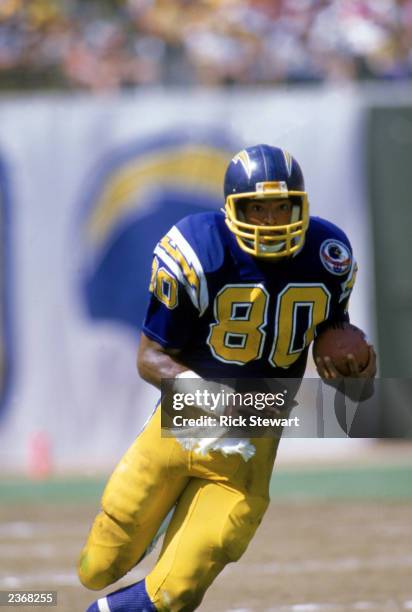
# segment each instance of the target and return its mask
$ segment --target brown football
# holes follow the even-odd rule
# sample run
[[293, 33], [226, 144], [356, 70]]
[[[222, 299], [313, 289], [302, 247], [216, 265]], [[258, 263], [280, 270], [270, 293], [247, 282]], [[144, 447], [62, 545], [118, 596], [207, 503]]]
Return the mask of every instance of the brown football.
[[339, 327], [330, 327], [318, 335], [315, 340], [313, 346], [313, 356], [316, 363], [316, 358], [326, 356], [330, 357], [337, 370], [344, 376], [349, 376], [350, 374], [347, 362], [347, 355], [352, 354], [357, 362], [361, 371], [367, 366], [369, 358], [369, 350], [365, 335], [363, 331], [350, 323], [344, 323]]

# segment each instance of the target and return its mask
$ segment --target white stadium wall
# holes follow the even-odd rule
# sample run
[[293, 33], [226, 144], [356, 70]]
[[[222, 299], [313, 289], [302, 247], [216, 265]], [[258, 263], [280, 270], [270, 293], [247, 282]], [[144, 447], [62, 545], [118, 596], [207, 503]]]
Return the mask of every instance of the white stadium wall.
[[[9, 373], [0, 414], [0, 469], [4, 471], [25, 471], [39, 434], [46, 436], [55, 469], [81, 470], [110, 467], [136, 435], [153, 408], [159, 393], [139, 380], [134, 363], [139, 331], [123, 302], [113, 306], [113, 318], [94, 303], [88, 306], [84, 279], [91, 279], [88, 290], [104, 299], [104, 283], [95, 288], [93, 272], [131, 221], [138, 221], [143, 232], [150, 206], [169, 185], [159, 173], [168, 171], [167, 152], [193, 146], [200, 162], [210, 159], [198, 150], [211, 148], [210, 163], [217, 166], [202, 183], [203, 166], [197, 169], [200, 190], [219, 205], [219, 173], [232, 153], [243, 146], [263, 142], [280, 145], [294, 154], [304, 169], [313, 214], [326, 217], [342, 227], [350, 236], [360, 269], [351, 305], [352, 320], [374, 337], [370, 240], [364, 171], [363, 117], [364, 101], [356, 89], [341, 90], [323, 89], [246, 93], [235, 90], [228, 93], [155, 91], [115, 97], [94, 97], [70, 96], [5, 98], [0, 101], [0, 156], [4, 169], [7, 245], [3, 269], [3, 298], [9, 310], [4, 317], [3, 343], [9, 346], [3, 353], [3, 370]], [[134, 294], [143, 310], [149, 269], [125, 270], [123, 289]], [[196, 192], [196, 182], [185, 174], [179, 165], [179, 188], [192, 207], [205, 205], [189, 194]], [[158, 240], [155, 213], [144, 246], [148, 248]], [[135, 174], [121, 174], [135, 153], [141, 165]], [[110, 210], [123, 210], [116, 223], [109, 224]], [[104, 209], [107, 213], [101, 228], [94, 213]], [[159, 208], [159, 233], [164, 212]], [[174, 190], [176, 181], [168, 176]]]

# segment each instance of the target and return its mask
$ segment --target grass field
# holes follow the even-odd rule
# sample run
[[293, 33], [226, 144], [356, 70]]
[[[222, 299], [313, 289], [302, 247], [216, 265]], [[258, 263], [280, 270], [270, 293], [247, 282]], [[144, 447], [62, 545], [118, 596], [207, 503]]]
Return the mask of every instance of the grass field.
[[[272, 503], [254, 540], [240, 562], [228, 566], [209, 591], [199, 609], [203, 612], [341, 612], [366, 610], [388, 612], [412, 609], [412, 464], [407, 461], [384, 461], [370, 463], [322, 466], [281, 466], [275, 471], [271, 487]], [[75, 562], [97, 508], [105, 479], [64, 478], [35, 482], [22, 479], [4, 479], [0, 484], [0, 589], [41, 589], [58, 591], [58, 610], [64, 612], [82, 612], [96, 596], [79, 585], [74, 569]], [[118, 585], [127, 584], [144, 576], [155, 561], [156, 551]]]

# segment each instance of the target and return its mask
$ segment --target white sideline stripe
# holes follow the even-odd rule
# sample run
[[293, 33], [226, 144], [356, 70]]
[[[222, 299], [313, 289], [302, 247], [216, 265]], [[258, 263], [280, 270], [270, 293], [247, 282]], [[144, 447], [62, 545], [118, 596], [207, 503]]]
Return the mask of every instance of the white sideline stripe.
[[[308, 603], [304, 604], [294, 604], [286, 606], [282, 606], [268, 609], [264, 612], [322, 612], [326, 610], [327, 612], [336, 611], [343, 612], [344, 608], [338, 605], [333, 604], [329, 603]], [[347, 612], [347, 610], [344, 611]]]
[[[263, 574], [277, 574], [282, 575], [305, 574], [316, 573], [320, 571], [329, 573], [358, 571], [360, 569], [382, 569], [403, 568], [412, 567], [412, 555], [393, 557], [385, 556], [374, 558], [344, 557], [328, 561], [321, 559], [309, 559], [299, 563], [256, 563], [248, 565], [248, 572]], [[238, 568], [234, 566], [226, 571], [236, 572]]]
[[[45, 534], [50, 536], [57, 535], [61, 536], [62, 527], [60, 522], [36, 522], [12, 521], [0, 524], [0, 536], [6, 539], [15, 538], [25, 538], [30, 537], [37, 538], [41, 535]], [[64, 522], [64, 528], [65, 536], [80, 535], [84, 535], [84, 526], [79, 522]]]
[[313, 612], [320, 609], [319, 607], [321, 604], [312, 603], [309, 603], [305, 604], [297, 604], [292, 606], [292, 608], [293, 612]]
[[98, 607], [100, 612], [111, 612], [108, 604], [107, 597], [106, 597], [99, 599], [97, 602]]
[[[75, 571], [71, 571], [69, 572], [64, 569], [52, 573], [48, 572], [30, 573], [22, 573], [17, 576], [10, 576], [10, 571], [8, 574], [0, 573], [0, 589], [27, 587], [28, 582], [34, 586], [46, 588], [51, 587], [74, 586], [78, 588], [80, 586], [79, 579]], [[138, 581], [145, 577], [145, 572], [134, 569], [133, 572], [133, 580]]]
[[[300, 604], [281, 605], [275, 607], [265, 608], [263, 612], [345, 612], [363, 610], [368, 610], [374, 612], [382, 612], [382, 610], [395, 610], [395, 606], [398, 611], [412, 609], [412, 600], [401, 602], [393, 600], [376, 600], [374, 601], [362, 601], [338, 604], [330, 602], [317, 603], [313, 602]], [[231, 609], [226, 612], [233, 612]]]
[[63, 552], [66, 557], [74, 557], [78, 553], [79, 547], [74, 545], [68, 546], [64, 544], [64, 548], [61, 543], [57, 544], [52, 543], [42, 544], [40, 542], [26, 543], [23, 541], [19, 541], [15, 543], [2, 544], [1, 549], [2, 556], [12, 559], [20, 559], [24, 556], [25, 560], [32, 558], [45, 558], [45, 559], [53, 557], [57, 554], [62, 555]]
[[29, 573], [23, 573], [18, 576], [0, 576], [0, 588], [17, 588], [27, 586], [28, 582], [34, 585], [65, 586], [74, 586], [79, 587], [79, 579], [74, 571], [72, 572], [68, 572], [63, 570], [59, 572], [51, 574], [48, 572], [35, 574]]

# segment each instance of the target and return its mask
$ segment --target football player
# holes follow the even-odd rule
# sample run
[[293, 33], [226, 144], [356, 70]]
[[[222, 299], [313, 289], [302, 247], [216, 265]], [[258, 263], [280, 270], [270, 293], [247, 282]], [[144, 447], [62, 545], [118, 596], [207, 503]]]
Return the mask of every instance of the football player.
[[[187, 378], [303, 378], [309, 346], [320, 326], [348, 320], [347, 305], [357, 269], [347, 236], [329, 221], [309, 216], [308, 200], [300, 165], [287, 151], [273, 146], [259, 145], [242, 150], [231, 160], [224, 179], [225, 211], [191, 215], [178, 222], [158, 243], [154, 252], [149, 303], [139, 346], [138, 369], [142, 378], [160, 388], [161, 380], [175, 378], [177, 384]], [[116, 468], [104, 490], [101, 513], [96, 517], [78, 565], [79, 578], [87, 588], [99, 590], [118, 580], [140, 561], [167, 516], [171, 517], [157, 563], [145, 579], [101, 598], [90, 606], [87, 612], [187, 611], [196, 609], [210, 585], [228, 562], [237, 561], [245, 551], [269, 504], [269, 485], [278, 442], [275, 438], [197, 440], [189, 446], [175, 437], [161, 437], [160, 405]], [[361, 373], [353, 364], [352, 376], [374, 377], [375, 356], [371, 346], [369, 363]], [[329, 364], [319, 363], [319, 371], [326, 379], [334, 376]]]

